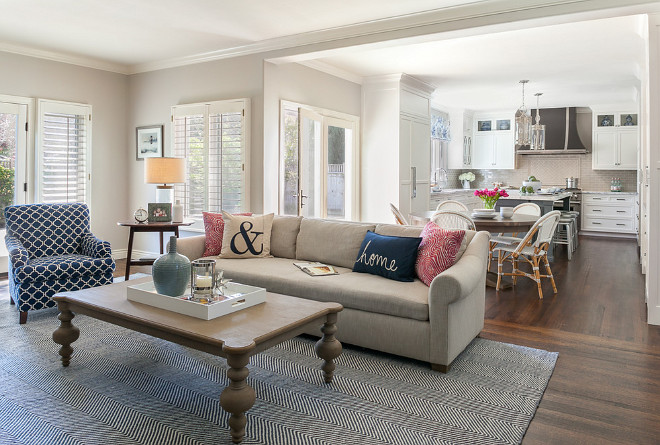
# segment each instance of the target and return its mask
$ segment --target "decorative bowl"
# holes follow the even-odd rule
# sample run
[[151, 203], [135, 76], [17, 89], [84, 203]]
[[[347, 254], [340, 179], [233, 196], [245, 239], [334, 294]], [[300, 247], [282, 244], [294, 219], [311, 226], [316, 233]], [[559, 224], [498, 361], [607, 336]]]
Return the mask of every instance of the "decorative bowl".
[[542, 183], [541, 181], [523, 181], [523, 186], [528, 187], [528, 186], [532, 186], [533, 187], [535, 191], [537, 191], [541, 189]]

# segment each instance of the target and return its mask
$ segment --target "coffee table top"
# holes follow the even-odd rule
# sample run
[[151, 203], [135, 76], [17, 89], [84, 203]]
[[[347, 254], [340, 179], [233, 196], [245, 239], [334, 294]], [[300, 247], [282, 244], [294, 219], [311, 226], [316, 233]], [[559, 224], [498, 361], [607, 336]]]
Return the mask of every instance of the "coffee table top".
[[[266, 302], [223, 316], [208, 321], [128, 300], [126, 290], [127, 286], [147, 282], [153, 278], [145, 277], [139, 279], [76, 291], [58, 293], [52, 298], [58, 302], [62, 301], [71, 303], [73, 313], [93, 313], [95, 317], [133, 328], [140, 325], [188, 339], [192, 341], [234, 352], [249, 351], [260, 345], [268, 346], [268, 341], [306, 326], [330, 313], [335, 313], [344, 309], [340, 303], [320, 302], [279, 294], [267, 293]], [[122, 324], [118, 320], [127, 322]]]

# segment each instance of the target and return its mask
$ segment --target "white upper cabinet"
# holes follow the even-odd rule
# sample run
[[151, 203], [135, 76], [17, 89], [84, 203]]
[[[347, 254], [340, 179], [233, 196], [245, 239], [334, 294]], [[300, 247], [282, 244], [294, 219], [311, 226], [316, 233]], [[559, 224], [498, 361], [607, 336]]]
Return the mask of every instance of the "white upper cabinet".
[[455, 112], [450, 114], [450, 121], [452, 138], [449, 143], [448, 156], [448, 169], [454, 169], [472, 168], [473, 155], [473, 132], [472, 128], [473, 122], [473, 115], [466, 112]]
[[515, 153], [514, 134], [513, 130], [514, 122], [513, 116], [503, 113], [495, 115], [478, 115], [474, 117], [471, 163], [472, 168], [485, 169], [515, 169]]
[[639, 134], [638, 119], [639, 115], [635, 112], [593, 111], [593, 145], [592, 166], [593, 170], [636, 170], [639, 147]]

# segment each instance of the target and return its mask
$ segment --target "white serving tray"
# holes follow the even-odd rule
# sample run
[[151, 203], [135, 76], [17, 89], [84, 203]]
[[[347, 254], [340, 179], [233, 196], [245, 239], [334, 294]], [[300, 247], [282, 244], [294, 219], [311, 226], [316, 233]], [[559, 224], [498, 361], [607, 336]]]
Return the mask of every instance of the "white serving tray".
[[[133, 301], [157, 307], [201, 319], [210, 320], [225, 315], [265, 302], [266, 298], [266, 289], [233, 282], [228, 283], [226, 294], [230, 296], [225, 300], [205, 304], [183, 299], [185, 297], [171, 297], [157, 293], [152, 280], [145, 283], [127, 286], [127, 299]], [[190, 295], [190, 288], [186, 288], [184, 296]]]

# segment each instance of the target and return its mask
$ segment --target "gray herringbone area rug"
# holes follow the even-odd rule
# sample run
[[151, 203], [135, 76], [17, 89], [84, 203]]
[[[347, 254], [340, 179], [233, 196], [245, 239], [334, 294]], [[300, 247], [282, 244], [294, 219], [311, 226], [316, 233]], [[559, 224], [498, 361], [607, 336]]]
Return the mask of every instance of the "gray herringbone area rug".
[[[520, 443], [554, 370], [557, 354], [477, 338], [456, 361], [449, 375], [431, 371], [427, 364], [348, 347], [337, 361], [334, 383], [323, 385], [319, 360], [315, 357], [312, 339], [298, 338], [251, 358], [249, 383], [255, 388], [258, 399], [248, 415], [245, 444], [461, 444]], [[230, 444], [227, 417], [219, 403], [219, 396], [227, 381], [225, 360], [83, 316], [73, 319], [81, 331], [69, 369], [62, 367], [51, 335], [59, 323], [55, 309], [31, 312], [26, 325], [19, 325], [16, 309], [4, 298], [0, 299], [0, 323], [3, 345], [0, 355], [0, 444], [54, 445], [59, 444]]]

